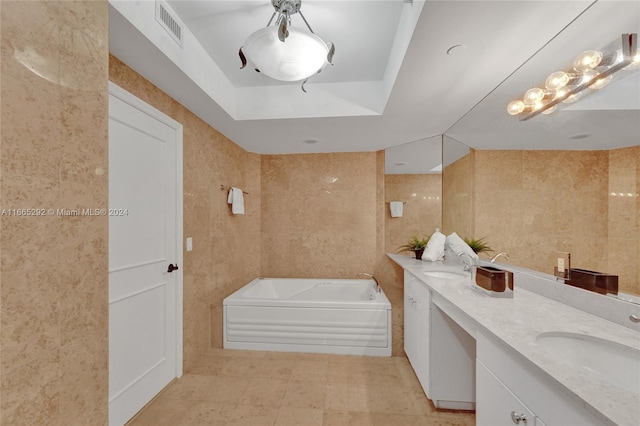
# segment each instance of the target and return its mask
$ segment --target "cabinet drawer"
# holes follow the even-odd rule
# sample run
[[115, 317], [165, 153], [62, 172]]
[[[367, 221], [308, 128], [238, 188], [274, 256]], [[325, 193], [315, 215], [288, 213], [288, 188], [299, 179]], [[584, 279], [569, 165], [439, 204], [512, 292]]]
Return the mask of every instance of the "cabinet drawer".
[[476, 381], [477, 385], [476, 398], [476, 425], [481, 426], [511, 426], [516, 424], [526, 426], [535, 426], [535, 416], [524, 403], [511, 392], [481, 361], [476, 360]]
[[568, 395], [568, 391], [541, 374], [540, 370], [520, 355], [514, 352], [502, 343], [488, 336], [484, 333], [479, 333], [477, 340], [477, 358], [512, 392], [516, 395], [541, 419], [548, 425], [578, 425], [582, 426], [595, 425], [603, 425], [600, 421]]

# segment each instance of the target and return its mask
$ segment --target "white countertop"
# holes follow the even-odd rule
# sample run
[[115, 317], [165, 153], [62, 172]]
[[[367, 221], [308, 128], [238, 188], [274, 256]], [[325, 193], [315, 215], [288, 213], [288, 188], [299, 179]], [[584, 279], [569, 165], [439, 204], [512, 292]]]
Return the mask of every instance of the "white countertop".
[[[499, 340], [530, 362], [553, 381], [573, 399], [583, 406], [606, 424], [631, 426], [640, 424], [640, 394], [635, 394], [604, 382], [578, 366], [572, 365], [552, 356], [536, 343], [536, 336], [545, 331], [579, 333], [616, 342], [640, 349], [640, 332], [630, 329], [577, 309], [518, 287], [518, 283], [514, 279], [514, 295], [512, 299], [494, 298], [473, 288], [470, 278], [458, 281], [449, 279], [434, 279], [422, 273], [429, 270], [452, 270], [463, 272], [460, 263], [425, 262], [401, 255], [387, 254], [392, 260], [424, 282], [433, 292], [435, 300], [440, 297], [466, 314], [467, 319]], [[637, 375], [640, 384], [640, 372], [629, 372]]]

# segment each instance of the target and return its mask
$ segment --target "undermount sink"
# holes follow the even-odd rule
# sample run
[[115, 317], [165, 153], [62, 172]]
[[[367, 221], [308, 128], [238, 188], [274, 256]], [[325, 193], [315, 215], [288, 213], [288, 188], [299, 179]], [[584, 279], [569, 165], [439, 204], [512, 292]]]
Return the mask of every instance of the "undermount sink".
[[422, 271], [425, 275], [437, 278], [451, 279], [455, 279], [459, 280], [467, 278], [469, 275], [463, 272], [459, 272], [447, 270], [436, 270], [432, 271]]
[[640, 395], [640, 350], [635, 348], [611, 341], [583, 334], [564, 332], [546, 332], [537, 335], [536, 340], [538, 345], [560, 362], [585, 371], [603, 381], [609, 384]]

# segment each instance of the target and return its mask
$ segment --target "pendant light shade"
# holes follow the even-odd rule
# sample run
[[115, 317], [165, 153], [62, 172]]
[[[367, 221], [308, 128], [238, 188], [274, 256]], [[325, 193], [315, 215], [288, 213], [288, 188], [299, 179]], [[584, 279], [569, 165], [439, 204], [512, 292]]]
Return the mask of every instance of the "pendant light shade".
[[[287, 82], [306, 80], [311, 76], [322, 71], [327, 64], [332, 64], [332, 58], [335, 51], [334, 45], [326, 43], [314, 33], [300, 10], [301, 0], [271, 0], [275, 10], [266, 27], [256, 31], [249, 36], [239, 53], [243, 69], [250, 62], [256, 71], [274, 79]], [[295, 14], [299, 14], [308, 29], [292, 27], [291, 16]], [[275, 24], [271, 25], [276, 15]]]
[[330, 48], [316, 35], [305, 30], [292, 27], [288, 27], [288, 35], [284, 43], [278, 39], [278, 27], [270, 26], [259, 30], [250, 35], [243, 47], [244, 53], [257, 70], [271, 78], [282, 81], [298, 81], [303, 80], [322, 70], [328, 63], [327, 56]]

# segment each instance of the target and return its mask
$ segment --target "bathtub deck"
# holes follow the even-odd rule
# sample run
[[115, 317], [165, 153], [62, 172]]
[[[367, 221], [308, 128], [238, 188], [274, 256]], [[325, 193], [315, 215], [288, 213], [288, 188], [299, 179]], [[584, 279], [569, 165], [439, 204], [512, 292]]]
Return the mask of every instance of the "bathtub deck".
[[223, 300], [223, 347], [227, 349], [360, 355], [371, 356], [392, 356], [392, 306], [384, 292], [376, 292], [373, 280], [284, 279], [273, 278], [257, 278]]

